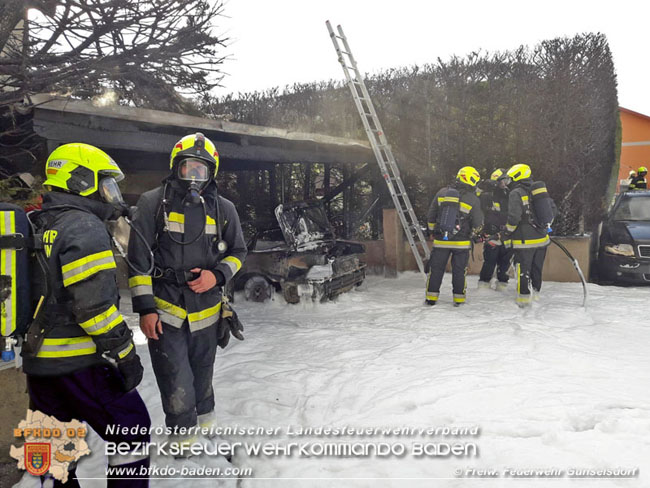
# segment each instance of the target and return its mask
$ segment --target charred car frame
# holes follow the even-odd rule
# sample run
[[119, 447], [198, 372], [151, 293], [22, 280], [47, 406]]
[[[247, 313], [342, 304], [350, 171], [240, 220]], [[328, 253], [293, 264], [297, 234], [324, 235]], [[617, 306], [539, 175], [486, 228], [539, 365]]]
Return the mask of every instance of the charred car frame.
[[244, 266], [237, 275], [235, 289], [243, 289], [248, 300], [262, 302], [271, 298], [274, 290], [280, 292], [288, 303], [297, 303], [303, 298], [322, 301], [333, 298], [361, 284], [365, 278], [366, 265], [360, 259], [365, 250], [364, 246], [357, 242], [336, 239], [323, 205], [319, 202], [298, 202], [279, 205], [275, 210], [276, 223], [267, 226], [259, 225], [254, 228], [247, 244], [248, 253]]

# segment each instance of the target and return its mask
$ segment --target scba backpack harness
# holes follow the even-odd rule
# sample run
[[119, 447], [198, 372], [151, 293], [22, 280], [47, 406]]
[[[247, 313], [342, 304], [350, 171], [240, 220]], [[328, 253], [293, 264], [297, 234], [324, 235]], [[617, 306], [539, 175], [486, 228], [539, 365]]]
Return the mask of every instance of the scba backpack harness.
[[50, 227], [54, 217], [48, 212], [52, 210], [75, 210], [88, 211], [71, 205], [50, 207], [49, 209], [27, 213], [20, 207], [7, 203], [0, 203], [0, 258], [2, 262], [0, 266], [0, 333], [5, 339], [5, 347], [2, 353], [2, 360], [7, 362], [15, 359], [14, 345], [22, 345], [22, 356], [33, 356], [37, 354], [47, 333], [56, 324], [58, 315], [68, 313], [71, 309], [71, 304], [58, 300], [54, 294], [47, 260], [54, 236], [44, 231]]
[[436, 227], [442, 234], [442, 240], [449, 240], [449, 237], [457, 233], [460, 228], [459, 216], [460, 210], [460, 194], [458, 190], [448, 186], [438, 197], [438, 202], [439, 210], [436, 221]]
[[[3, 337], [16, 337], [24, 335], [30, 322], [31, 318], [30, 270], [30, 250], [33, 246], [31, 224], [25, 212], [18, 206], [8, 203], [0, 203], [0, 332]], [[12, 349], [3, 351], [2, 359], [8, 361], [14, 358], [5, 358]]]
[[537, 181], [532, 184], [529, 197], [529, 204], [524, 203], [530, 224], [535, 227], [548, 233], [552, 232], [551, 224], [554, 218], [552, 200], [543, 181]]

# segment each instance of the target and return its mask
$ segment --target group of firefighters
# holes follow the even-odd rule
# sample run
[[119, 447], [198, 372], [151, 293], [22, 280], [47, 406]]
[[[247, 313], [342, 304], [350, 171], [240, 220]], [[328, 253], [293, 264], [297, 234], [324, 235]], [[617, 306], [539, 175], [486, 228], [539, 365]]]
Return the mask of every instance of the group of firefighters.
[[474, 243], [483, 241], [484, 262], [479, 277], [479, 288], [489, 288], [496, 267], [496, 290], [505, 290], [509, 279], [509, 270], [514, 258], [517, 287], [517, 304], [521, 307], [529, 306], [532, 299], [539, 294], [542, 284], [542, 271], [547, 247], [550, 243], [549, 230], [557, 210], [543, 182], [535, 182], [532, 178], [531, 168], [525, 164], [517, 164], [507, 170], [500, 168], [494, 170], [488, 180], [479, 185], [480, 174], [474, 167], [466, 166], [459, 170], [453, 183], [443, 188], [435, 195], [428, 212], [428, 229], [434, 239], [429, 261], [425, 303], [430, 306], [437, 305], [442, 280], [450, 255], [454, 306], [460, 306], [466, 302], [467, 284], [466, 280], [470, 251]]
[[[149, 441], [150, 416], [136, 388], [144, 375], [131, 333], [120, 312], [115, 258], [106, 222], [123, 216], [133, 220], [127, 258], [133, 309], [140, 317], [140, 328], [148, 340], [148, 348], [172, 442], [189, 444], [195, 441], [193, 427], [209, 428], [216, 424], [212, 377], [217, 346], [230, 333], [221, 326], [223, 289], [240, 269], [247, 253], [239, 218], [233, 203], [218, 194], [216, 180], [220, 160], [214, 144], [200, 132], [183, 137], [170, 151], [170, 172], [159, 187], [141, 195], [134, 212], [125, 204], [117, 183], [125, 177], [116, 162], [101, 149], [82, 143], [66, 144], [55, 149], [47, 159], [42, 208], [30, 217], [44, 244], [44, 291], [35, 314], [37, 328], [28, 330], [23, 348], [23, 361], [32, 407], [65, 422], [74, 418], [86, 422], [107, 441], [137, 445]], [[533, 181], [530, 166], [518, 163], [507, 170], [499, 168], [481, 186], [479, 172], [469, 165], [460, 169], [453, 184], [438, 191], [428, 212], [428, 226], [434, 238], [428, 269], [426, 304], [436, 305], [447, 261], [451, 255], [454, 306], [465, 304], [467, 266], [473, 242], [484, 242], [484, 262], [478, 286], [489, 288], [496, 267], [496, 290], [505, 290], [514, 256], [518, 304], [524, 308], [540, 290], [549, 229], [557, 210], [543, 183]], [[147, 475], [133, 480], [133, 473], [147, 473], [136, 468], [150, 465], [148, 456], [122, 453], [108, 458], [109, 465], [135, 468], [126, 480], [117, 475], [109, 480], [109, 486], [147, 486]], [[72, 464], [67, 486], [79, 486]], [[107, 425], [118, 425], [124, 429], [107, 429]]]
[[647, 189], [647, 182], [646, 178], [648, 170], [646, 166], [641, 166], [636, 171], [632, 170], [629, 174], [628, 185], [628, 190], [642, 190]]

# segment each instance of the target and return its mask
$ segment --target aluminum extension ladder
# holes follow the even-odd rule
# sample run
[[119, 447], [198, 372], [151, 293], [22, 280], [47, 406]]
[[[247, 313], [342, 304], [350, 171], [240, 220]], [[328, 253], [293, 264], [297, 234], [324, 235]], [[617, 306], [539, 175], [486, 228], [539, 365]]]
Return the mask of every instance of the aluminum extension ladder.
[[[429, 257], [429, 248], [401, 178], [400, 172], [366, 87], [341, 26], [337, 26], [338, 33], [336, 35], [328, 19], [326, 24], [340, 63], [343, 69], [349, 87], [377, 161], [388, 188], [415, 259], [421, 272], [425, 274], [425, 262]], [[423, 256], [418, 248], [418, 241], [422, 248]]]

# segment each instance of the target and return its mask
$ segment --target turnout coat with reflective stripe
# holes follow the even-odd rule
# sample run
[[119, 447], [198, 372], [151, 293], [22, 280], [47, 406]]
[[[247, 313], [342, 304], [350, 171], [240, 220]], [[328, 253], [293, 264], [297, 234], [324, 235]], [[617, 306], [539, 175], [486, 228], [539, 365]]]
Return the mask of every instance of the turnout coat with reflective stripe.
[[456, 234], [448, 236], [449, 240], [443, 240], [441, 234], [436, 232], [435, 225], [440, 207], [441, 200], [446, 187], [439, 190], [432, 202], [429, 209], [427, 217], [429, 229], [433, 231], [434, 237], [433, 247], [456, 249], [471, 249], [471, 243], [470, 239], [473, 233], [477, 232], [483, 226], [483, 215], [479, 199], [473, 191], [463, 187], [459, 188], [460, 196], [458, 216], [460, 220], [460, 229]]
[[[103, 221], [111, 215], [112, 209], [109, 205], [83, 197], [60, 193], [47, 193], [43, 199], [43, 212], [35, 217], [35, 221], [47, 226], [38, 229], [44, 233], [43, 239], [49, 271], [49, 282], [58, 304], [45, 304], [45, 326], [54, 325], [46, 334], [42, 346], [35, 357], [24, 357], [24, 371], [28, 374], [42, 376], [68, 374], [98, 363], [105, 363], [102, 352], [115, 359], [123, 358], [134, 349], [130, 332], [118, 309], [118, 289], [116, 279], [116, 265], [111, 248], [111, 240]], [[60, 209], [46, 210], [56, 205], [72, 205], [87, 210], [73, 209]]]
[[[155, 265], [158, 270], [175, 270], [180, 273], [198, 268], [221, 272], [227, 284], [242, 266], [247, 252], [238, 215], [233, 203], [217, 194], [216, 184], [212, 181], [202, 193], [206, 208], [205, 216], [202, 205], [190, 206], [183, 205], [185, 190], [174, 180], [169, 180], [167, 192], [168, 231], [163, 230], [164, 218], [160, 207], [165, 187], [159, 187], [143, 194], [139, 200], [133, 223], [141, 232], [154, 251]], [[203, 294], [196, 294], [186, 285], [179, 285], [168, 280], [140, 274], [130, 270], [129, 284], [132, 294], [133, 311], [142, 314], [156, 311], [163, 322], [179, 328], [187, 318], [192, 332], [214, 325], [219, 317], [221, 302], [221, 288], [216, 286]], [[146, 270], [148, 261], [147, 252], [140, 240], [132, 230], [129, 241], [129, 259], [142, 271]], [[222, 237], [229, 248], [221, 255], [217, 249], [218, 235], [216, 198], [219, 198], [219, 218], [222, 224]], [[192, 242], [204, 229], [204, 235], [191, 244], [183, 245], [173, 241]]]
[[[541, 229], [532, 225], [532, 202], [530, 199], [530, 188], [533, 183], [532, 179], [525, 179], [520, 181], [514, 189], [510, 192], [508, 207], [508, 217], [506, 226], [506, 230], [509, 234], [508, 239], [504, 243], [511, 246], [515, 249], [523, 249], [548, 246], [551, 243], [546, 229]], [[553, 202], [553, 214], [556, 215], [557, 211]]]

